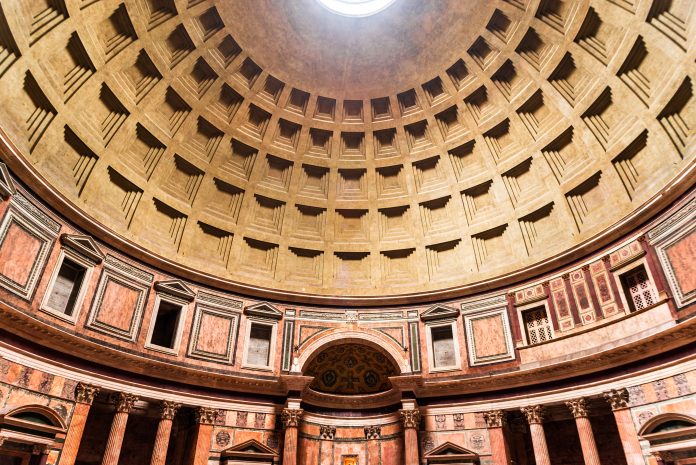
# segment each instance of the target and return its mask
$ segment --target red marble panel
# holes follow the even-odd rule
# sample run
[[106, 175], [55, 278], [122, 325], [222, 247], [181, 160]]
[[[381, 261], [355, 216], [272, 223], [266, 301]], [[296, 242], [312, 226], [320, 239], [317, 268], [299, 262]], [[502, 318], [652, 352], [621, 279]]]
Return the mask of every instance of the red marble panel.
[[136, 311], [140, 292], [112, 280], [107, 281], [100, 306], [97, 310], [97, 316], [96, 321], [101, 323], [127, 332], [130, 331], [133, 318]]
[[673, 268], [676, 279], [683, 294], [686, 294], [696, 289], [696, 271], [694, 263], [696, 263], [696, 230], [671, 246], [666, 251], [667, 255]]
[[17, 223], [11, 223], [7, 233], [0, 247], [0, 273], [21, 286], [26, 286], [29, 279], [32, 268], [42, 245], [42, 241], [29, 233]]
[[483, 358], [507, 353], [507, 347], [505, 339], [503, 323], [501, 315], [493, 315], [488, 317], [472, 319], [471, 324], [474, 337], [474, 342], [477, 358]]
[[199, 333], [197, 343], [195, 349], [199, 351], [216, 354], [225, 355], [227, 352], [229, 332], [231, 328], [232, 322], [229, 318], [225, 318], [220, 316], [207, 313], [203, 313], [201, 316]]
[[403, 446], [403, 442], [401, 438], [388, 441], [382, 441], [380, 442], [382, 450], [381, 449], [382, 465], [401, 465], [404, 463]]

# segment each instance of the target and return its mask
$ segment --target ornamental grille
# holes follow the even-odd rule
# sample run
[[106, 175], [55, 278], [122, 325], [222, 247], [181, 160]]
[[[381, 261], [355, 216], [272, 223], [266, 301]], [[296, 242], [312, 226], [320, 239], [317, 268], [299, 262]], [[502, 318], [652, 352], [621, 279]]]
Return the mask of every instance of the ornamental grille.
[[537, 344], [552, 339], [552, 334], [551, 329], [546, 311], [544, 307], [528, 310], [523, 313], [527, 337], [529, 344]]
[[640, 310], [648, 307], [654, 304], [656, 300], [654, 296], [653, 289], [644, 266], [639, 267], [621, 276], [624, 286], [624, 291], [628, 300], [632, 311]]

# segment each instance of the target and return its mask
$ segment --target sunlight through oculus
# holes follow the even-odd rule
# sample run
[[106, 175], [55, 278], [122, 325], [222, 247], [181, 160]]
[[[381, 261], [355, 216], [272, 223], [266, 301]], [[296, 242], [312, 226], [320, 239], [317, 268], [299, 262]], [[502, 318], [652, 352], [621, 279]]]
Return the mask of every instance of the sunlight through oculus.
[[346, 16], [355, 17], [363, 17], [375, 14], [390, 6], [396, 0], [317, 0], [325, 7], [335, 13]]

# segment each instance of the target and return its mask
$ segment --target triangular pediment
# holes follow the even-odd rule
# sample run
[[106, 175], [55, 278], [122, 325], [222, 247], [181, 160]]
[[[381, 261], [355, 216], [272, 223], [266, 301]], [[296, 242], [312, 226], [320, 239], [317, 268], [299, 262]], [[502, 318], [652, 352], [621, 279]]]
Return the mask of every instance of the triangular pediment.
[[104, 260], [105, 256], [96, 243], [91, 237], [84, 235], [73, 235], [63, 234], [60, 239], [62, 244], [67, 248], [68, 248], [96, 263], [100, 263]]
[[267, 446], [254, 439], [251, 439], [241, 443], [230, 447], [222, 452], [222, 458], [273, 458], [277, 456], [276, 452]]
[[420, 317], [423, 321], [452, 318], [455, 318], [459, 316], [460, 312], [458, 309], [441, 305], [436, 305], [423, 312]]
[[283, 317], [283, 313], [271, 304], [264, 302], [253, 305], [247, 306], [244, 310], [244, 314], [251, 315], [279, 320]]
[[187, 286], [181, 281], [177, 280], [169, 280], [167, 281], [159, 281], [155, 283], [155, 289], [159, 292], [181, 298], [189, 302], [193, 300], [195, 296], [194, 292]]
[[16, 190], [13, 182], [10, 176], [9, 171], [4, 163], [0, 163], [0, 197], [5, 198], [15, 194]]
[[478, 457], [477, 454], [463, 447], [457, 445], [450, 442], [446, 442], [425, 454], [425, 458], [432, 459], [444, 458], [453, 459], [455, 458], [460, 459], [469, 458], [473, 459]]

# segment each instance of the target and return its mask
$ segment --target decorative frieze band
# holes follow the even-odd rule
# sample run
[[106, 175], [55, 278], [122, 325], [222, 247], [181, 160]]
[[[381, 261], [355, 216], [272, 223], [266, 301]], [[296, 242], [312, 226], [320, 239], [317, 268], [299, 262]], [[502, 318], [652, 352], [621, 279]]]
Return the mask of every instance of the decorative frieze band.
[[194, 411], [195, 423], [203, 425], [210, 425], [214, 424], [220, 412], [216, 409], [204, 407], [199, 407]]
[[336, 428], [335, 426], [325, 425], [321, 425], [320, 428], [320, 435], [322, 439], [332, 440], [335, 438]]

